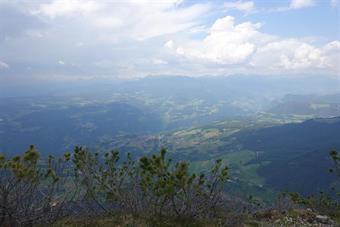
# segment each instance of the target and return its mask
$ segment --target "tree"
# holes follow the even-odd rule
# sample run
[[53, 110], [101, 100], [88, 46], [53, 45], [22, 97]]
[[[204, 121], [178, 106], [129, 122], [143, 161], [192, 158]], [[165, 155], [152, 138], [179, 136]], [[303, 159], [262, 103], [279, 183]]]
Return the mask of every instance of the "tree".
[[189, 164], [184, 161], [173, 163], [171, 159], [166, 158], [166, 150], [162, 148], [159, 154], [155, 154], [150, 157], [146, 156], [141, 157], [137, 162], [132, 160], [129, 153], [125, 161], [120, 161], [119, 153], [116, 151], [107, 152], [102, 158], [98, 153], [93, 154], [87, 150], [77, 146], [74, 153], [73, 161], [75, 168], [75, 175], [84, 188], [86, 197], [94, 202], [105, 211], [113, 214], [117, 209], [123, 212], [133, 214], [147, 214], [160, 217], [165, 216], [191, 217], [213, 215], [221, 205], [223, 198], [223, 193], [224, 185], [228, 177], [228, 168], [222, 164], [222, 160], [217, 160], [210, 173], [206, 177], [204, 173], [197, 174], [189, 172]]
[[61, 209], [65, 200], [62, 195], [58, 195], [58, 191], [60, 184], [60, 179], [56, 174], [56, 163], [53, 156], [48, 157], [47, 163], [41, 163], [39, 153], [32, 144], [24, 154], [15, 156], [8, 160], [4, 155], [0, 155], [0, 226], [8, 225], [11, 226], [31, 226], [36, 223], [47, 223], [52, 222], [61, 215]]
[[335, 172], [339, 177], [340, 175], [340, 170], [339, 166], [340, 156], [336, 150], [334, 149], [332, 150], [331, 150], [329, 154], [330, 154], [330, 156], [332, 159], [334, 163], [334, 168], [330, 169], [330, 172]]
[[221, 160], [217, 160], [207, 174], [201, 173], [191, 173], [188, 162], [184, 161], [174, 162], [166, 156], [166, 150], [162, 148], [159, 154], [143, 157], [134, 160], [129, 153], [122, 161], [118, 152], [113, 150], [102, 155], [98, 153], [93, 153], [82, 147], [75, 147], [74, 152], [64, 154], [63, 158], [57, 160], [52, 156], [48, 156], [47, 160], [43, 161], [34, 146], [30, 146], [24, 154], [8, 159], [4, 156], [0, 155], [0, 226], [31, 226], [37, 224], [46, 224], [51, 223], [65, 215], [75, 215], [79, 213], [86, 216], [88, 211], [113, 215], [117, 214], [134, 215], [149, 217], [203, 218], [216, 216], [218, 211], [224, 204], [224, 187], [228, 177], [228, 169]]

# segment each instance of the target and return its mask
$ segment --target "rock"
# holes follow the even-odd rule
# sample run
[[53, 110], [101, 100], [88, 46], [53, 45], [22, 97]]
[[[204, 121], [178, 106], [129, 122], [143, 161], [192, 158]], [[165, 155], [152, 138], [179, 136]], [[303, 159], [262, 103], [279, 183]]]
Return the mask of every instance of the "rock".
[[309, 217], [305, 220], [309, 223], [314, 223], [315, 220], [313, 219], [315, 218]]
[[328, 216], [322, 215], [316, 215], [316, 217], [315, 217], [318, 222], [324, 224], [330, 224], [330, 218]]

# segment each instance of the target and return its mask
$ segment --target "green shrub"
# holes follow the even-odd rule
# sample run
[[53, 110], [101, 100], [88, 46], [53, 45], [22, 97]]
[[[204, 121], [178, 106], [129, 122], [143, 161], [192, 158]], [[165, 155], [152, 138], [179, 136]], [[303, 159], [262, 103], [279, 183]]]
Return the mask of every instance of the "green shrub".
[[58, 195], [58, 187], [60, 183], [60, 179], [55, 170], [56, 164], [54, 157], [49, 156], [46, 163], [40, 163], [40, 153], [37, 151], [32, 144], [24, 154], [15, 156], [8, 160], [4, 155], [0, 155], [0, 226], [8, 225], [13, 226], [21, 225], [22, 226], [31, 225], [37, 223], [46, 223], [54, 221], [59, 215], [64, 202], [63, 196]]
[[126, 213], [137, 214], [143, 213], [154, 216], [160, 216], [197, 217], [210, 216], [215, 214], [223, 199], [223, 187], [228, 178], [228, 168], [222, 164], [222, 160], [217, 160], [211, 171], [207, 176], [202, 173], [197, 174], [189, 172], [189, 163], [184, 161], [173, 163], [171, 159], [166, 158], [166, 150], [162, 149], [159, 154], [155, 154], [150, 157], [146, 156], [141, 157], [138, 161], [134, 161], [129, 154], [125, 161], [119, 162], [120, 158], [118, 152], [114, 151], [108, 152], [102, 158], [97, 154], [93, 154], [85, 149], [77, 147], [74, 153], [73, 161], [75, 168], [75, 176], [86, 190], [86, 197], [91, 199], [106, 211], [111, 212], [121, 211]]

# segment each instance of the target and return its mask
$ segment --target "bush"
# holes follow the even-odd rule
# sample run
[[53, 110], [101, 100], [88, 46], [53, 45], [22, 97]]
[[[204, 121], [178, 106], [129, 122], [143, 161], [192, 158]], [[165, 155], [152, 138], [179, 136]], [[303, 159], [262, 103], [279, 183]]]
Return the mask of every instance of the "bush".
[[87, 198], [91, 199], [104, 210], [109, 213], [122, 212], [136, 215], [145, 214], [158, 217], [167, 216], [175, 216], [184, 218], [189, 217], [204, 217], [216, 215], [223, 202], [223, 187], [228, 178], [228, 168], [222, 164], [222, 160], [217, 160], [214, 166], [208, 175], [201, 173], [200, 174], [190, 173], [188, 163], [184, 161], [173, 163], [171, 159], [166, 159], [166, 150], [162, 149], [158, 155], [146, 156], [140, 158], [137, 162], [132, 160], [130, 154], [124, 162], [119, 162], [119, 152], [113, 151], [105, 154], [102, 160], [98, 154], [93, 154], [80, 147], [76, 147], [74, 154], [73, 161], [75, 168], [75, 175], [85, 189]]
[[52, 156], [48, 156], [47, 160], [41, 159], [39, 153], [32, 145], [24, 154], [8, 159], [0, 154], [0, 226], [31, 226], [37, 224], [49, 224], [67, 215], [83, 217], [91, 214], [117, 216], [130, 216], [163, 223], [163, 216], [168, 220], [196, 220], [217, 217], [224, 204], [224, 187], [228, 177], [228, 168], [218, 159], [208, 173], [193, 173], [189, 171], [189, 163], [185, 161], [174, 162], [166, 156], [166, 150], [162, 149], [159, 153], [151, 156], [144, 156], [134, 161], [129, 153], [124, 160], [120, 160], [119, 152], [111, 151], [104, 154], [92, 153], [83, 147], [75, 147], [74, 152], [64, 154], [62, 159], [57, 160]]
[[62, 214], [61, 210], [66, 200], [63, 195], [58, 194], [59, 187], [61, 183], [60, 179], [56, 174], [56, 162], [52, 156], [49, 156], [47, 161], [43, 166], [40, 162], [40, 156], [37, 150], [31, 145], [27, 151], [24, 154], [15, 156], [9, 160], [4, 155], [0, 155], [0, 226], [8, 225], [11, 226], [30, 226], [37, 223], [49, 223], [54, 221]]

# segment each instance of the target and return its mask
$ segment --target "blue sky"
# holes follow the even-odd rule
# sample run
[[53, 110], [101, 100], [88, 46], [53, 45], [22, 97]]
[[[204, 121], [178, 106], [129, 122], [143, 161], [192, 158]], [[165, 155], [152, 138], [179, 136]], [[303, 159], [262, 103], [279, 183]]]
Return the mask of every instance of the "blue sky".
[[[315, 7], [308, 7], [295, 10], [278, 11], [280, 12], [273, 11], [266, 13], [253, 14], [249, 16], [250, 20], [264, 20], [266, 26], [263, 27], [263, 32], [274, 33], [282, 37], [298, 37], [315, 36], [326, 37], [331, 40], [335, 39], [339, 39], [340, 26], [339, 22], [340, 18], [338, 7], [332, 7], [328, 0], [320, 0], [315, 2]], [[258, 1], [257, 4], [260, 7], [274, 7], [267, 2], [281, 2], [279, 1]], [[275, 3], [276, 7], [282, 7], [282, 4]], [[285, 1], [287, 6], [290, 1]]]
[[170, 0], [129, 0], [125, 1], [91, 0], [34, 0], [29, 1], [11, 0], [0, 0], [0, 82], [41, 80], [48, 81], [55, 81], [105, 79], [128, 79], [153, 75], [183, 75], [192, 76], [248, 74], [265, 75], [290, 75], [295, 76], [300, 74], [327, 75], [339, 77], [340, 45], [340, 8], [338, 0], [242, 0], [208, 1]]

